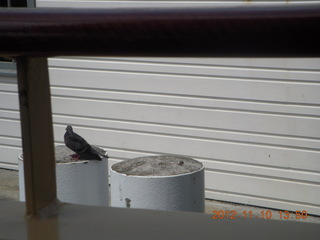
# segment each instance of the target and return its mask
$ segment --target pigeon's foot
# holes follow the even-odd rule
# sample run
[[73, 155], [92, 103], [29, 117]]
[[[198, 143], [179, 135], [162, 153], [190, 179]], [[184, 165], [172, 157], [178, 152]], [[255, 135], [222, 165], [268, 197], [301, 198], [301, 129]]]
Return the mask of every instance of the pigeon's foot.
[[71, 155], [70, 155], [72, 159], [72, 160], [76, 160], [76, 161], [80, 159], [80, 155], [78, 154], [73, 154]]

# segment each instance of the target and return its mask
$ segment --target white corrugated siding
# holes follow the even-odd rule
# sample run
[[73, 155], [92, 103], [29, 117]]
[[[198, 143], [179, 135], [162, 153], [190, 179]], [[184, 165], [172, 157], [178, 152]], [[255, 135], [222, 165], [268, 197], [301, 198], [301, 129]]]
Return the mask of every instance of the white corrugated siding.
[[[190, 156], [203, 162], [206, 167], [206, 197], [215, 199], [290, 210], [306, 210], [311, 213], [320, 215], [320, 79], [320, 59], [230, 59], [160, 58], [56, 58], [50, 60], [50, 70], [55, 138], [57, 143], [62, 143], [65, 125], [72, 124], [77, 132], [86, 137], [89, 142], [109, 148], [112, 163], [125, 159], [145, 155], [164, 153], [180, 154]], [[1, 84], [0, 97], [9, 101], [1, 101], [1, 123], [0, 150], [11, 155], [20, 147], [20, 136], [18, 107], [15, 84]], [[38, 0], [38, 6], [90, 7], [139, 6], [169, 6], [195, 5], [199, 2], [190, 2], [84, 1], [50, 1]], [[225, 4], [222, 2], [202, 2], [200, 4]]]
[[100, 59], [50, 59], [53, 100], [53, 108], [55, 112], [56, 134], [62, 137], [64, 127], [68, 122], [74, 125], [95, 144], [102, 144], [109, 149], [112, 162], [124, 159], [148, 154], [167, 153], [187, 155], [202, 161], [206, 167], [206, 197], [214, 199], [224, 200], [291, 210], [306, 209], [311, 212], [319, 214], [320, 150], [320, 107], [320, 84], [319, 59], [155, 59]]
[[16, 77], [12, 76], [0, 76], [0, 167], [3, 167], [11, 169], [17, 169], [17, 157], [21, 152], [21, 136], [20, 123], [19, 108], [17, 92], [17, 84]]

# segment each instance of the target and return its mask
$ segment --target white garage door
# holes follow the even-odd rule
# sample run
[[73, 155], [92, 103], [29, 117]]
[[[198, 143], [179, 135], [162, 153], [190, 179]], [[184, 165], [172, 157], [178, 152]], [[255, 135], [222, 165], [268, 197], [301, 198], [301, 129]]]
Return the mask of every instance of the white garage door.
[[[306, 210], [310, 213], [320, 215], [320, 59], [246, 59], [148, 58], [55, 58], [49, 60], [56, 143], [62, 143], [65, 125], [70, 124], [74, 125], [76, 131], [87, 138], [89, 142], [109, 148], [112, 163], [138, 156], [164, 153], [179, 154], [190, 156], [204, 163], [206, 168], [206, 197], [214, 199], [289, 210]], [[11, 84], [9, 89], [1, 91], [1, 98], [10, 100], [1, 102], [1, 113], [6, 115], [2, 118], [0, 143], [7, 142], [1, 146], [0, 151], [12, 154], [12, 150], [20, 146], [19, 136], [17, 102], [14, 94], [15, 84]], [[168, 2], [106, 1], [51, 1], [40, 0], [36, 3], [40, 7], [72, 7], [156, 6], [191, 5], [200, 4], [195, 2], [173, 3]], [[12, 165], [16, 163], [16, 156], [11, 161]], [[216, 5], [215, 1], [204, 4]], [[3, 163], [10, 158], [2, 158]]]

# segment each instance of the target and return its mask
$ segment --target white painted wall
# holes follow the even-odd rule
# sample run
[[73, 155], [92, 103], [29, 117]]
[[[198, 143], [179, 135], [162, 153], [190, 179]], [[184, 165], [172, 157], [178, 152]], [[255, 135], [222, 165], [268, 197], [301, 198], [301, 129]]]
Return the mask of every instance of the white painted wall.
[[[86, 137], [89, 142], [109, 149], [111, 164], [124, 159], [159, 153], [180, 154], [189, 156], [203, 162], [206, 168], [206, 198], [291, 210], [306, 210], [311, 213], [320, 215], [320, 77], [320, 59], [244, 59], [152, 58], [55, 58], [49, 60], [56, 143], [61, 143], [65, 125], [72, 124], [77, 132]], [[16, 165], [16, 153], [20, 146], [19, 118], [15, 84], [0, 83], [0, 115], [0, 140], [1, 162], [12, 166]], [[38, 7], [99, 7], [168, 6], [221, 5], [227, 2], [198, 2], [110, 1], [53, 1], [37, 0]], [[228, 4], [244, 4], [240, 1], [228, 2]], [[302, 1], [289, 1], [289, 4], [300, 4]], [[262, 1], [250, 1], [254, 4], [261, 4]], [[276, 1], [282, 4], [287, 1]]]

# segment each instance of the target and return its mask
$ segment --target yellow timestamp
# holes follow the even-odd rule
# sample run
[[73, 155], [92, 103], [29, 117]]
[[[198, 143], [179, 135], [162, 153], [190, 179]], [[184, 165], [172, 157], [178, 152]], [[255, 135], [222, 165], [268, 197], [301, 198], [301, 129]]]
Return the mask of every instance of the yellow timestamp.
[[232, 210], [230, 211], [216, 210], [211, 212], [213, 213], [212, 218], [213, 219], [231, 219], [248, 218], [273, 219], [271, 218], [282, 219], [288, 219], [292, 218], [299, 219], [305, 219], [309, 216], [308, 215], [307, 211], [303, 210], [298, 210], [294, 212], [284, 211], [275, 211], [273, 212], [269, 210], [265, 211], [265, 210], [258, 212], [258, 214], [253, 214], [253, 211], [247, 211], [239, 212]]

